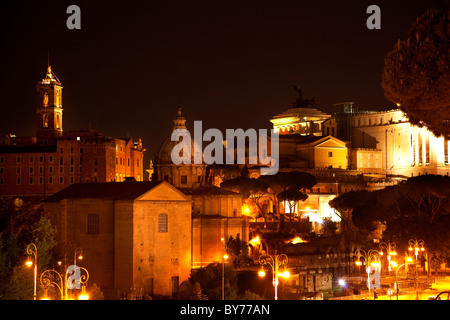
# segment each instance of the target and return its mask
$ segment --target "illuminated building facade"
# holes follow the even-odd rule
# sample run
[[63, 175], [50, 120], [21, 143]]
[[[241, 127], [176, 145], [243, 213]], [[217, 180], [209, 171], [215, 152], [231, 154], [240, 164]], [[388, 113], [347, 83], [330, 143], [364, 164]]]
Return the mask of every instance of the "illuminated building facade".
[[322, 122], [332, 117], [314, 108], [293, 108], [273, 117], [270, 121], [272, 122], [274, 131], [281, 135], [288, 134], [311, 135], [322, 136]]
[[121, 139], [106, 137], [103, 133], [93, 130], [74, 130], [63, 133], [62, 85], [48, 66], [46, 77], [37, 84], [36, 126], [36, 137], [19, 137], [9, 134], [0, 140], [0, 193], [5, 195], [44, 196], [53, 194], [74, 183], [83, 182], [98, 182], [123, 181], [130, 176], [137, 181], [143, 181], [143, 156], [144, 150], [141, 140], [135, 142], [131, 139]]
[[45, 208], [50, 214], [52, 225], [56, 226], [58, 247], [62, 253], [71, 242], [83, 249], [83, 264], [89, 271], [91, 281], [99, 286], [107, 299], [125, 298], [131, 294], [136, 296], [153, 295], [169, 296], [177, 292], [180, 284], [189, 277], [191, 269], [191, 199], [166, 182], [111, 182], [107, 183], [83, 183], [74, 184], [46, 199]]
[[332, 132], [332, 135], [342, 140], [351, 142], [351, 148], [350, 167], [359, 170], [387, 175], [399, 175], [407, 177], [428, 174], [449, 175], [449, 141], [448, 137], [437, 137], [424, 127], [420, 128], [410, 124], [408, 118], [402, 111], [397, 109], [377, 112], [373, 111], [357, 111], [350, 102], [335, 105], [335, 114], [333, 118], [323, 123], [324, 132]]
[[242, 213], [243, 202], [242, 195], [225, 189], [214, 186], [206, 186], [194, 190], [190, 195], [193, 201], [192, 234], [192, 256], [194, 268], [202, 267], [214, 262], [221, 262], [223, 255], [226, 251], [223, 244], [232, 236], [235, 240], [238, 236], [242, 241], [249, 242], [249, 228], [248, 219]]
[[[405, 178], [426, 174], [449, 175], [449, 137], [436, 137], [424, 127], [420, 128], [410, 124], [405, 114], [399, 110], [379, 111], [358, 111], [352, 102], [334, 104], [334, 115], [323, 120], [320, 127], [322, 133], [316, 132], [306, 137], [301, 136], [305, 131], [299, 132], [294, 124], [299, 121], [299, 117], [294, 117], [291, 109], [271, 119], [274, 128], [280, 132], [280, 171], [300, 170], [308, 172], [316, 176], [318, 183], [308, 194], [309, 198], [295, 207], [295, 213], [301, 216], [308, 216], [311, 221], [320, 221], [326, 218], [336, 221], [340, 220], [328, 205], [328, 201], [340, 194], [348, 191], [365, 189], [370, 190], [380, 189], [396, 183], [391, 177]], [[283, 208], [287, 214], [290, 209], [288, 203], [282, 203]], [[281, 126], [291, 124], [288, 129]]]
[[383, 173], [393, 175], [401, 175], [408, 177], [427, 174], [448, 175], [450, 171], [448, 155], [449, 155], [449, 141], [448, 137], [437, 137], [424, 127], [420, 128], [410, 124], [405, 114], [400, 110], [390, 110], [383, 112], [371, 112], [356, 114], [352, 117], [353, 127], [352, 145], [355, 147], [368, 148], [375, 148], [381, 151], [382, 158], [381, 162]]

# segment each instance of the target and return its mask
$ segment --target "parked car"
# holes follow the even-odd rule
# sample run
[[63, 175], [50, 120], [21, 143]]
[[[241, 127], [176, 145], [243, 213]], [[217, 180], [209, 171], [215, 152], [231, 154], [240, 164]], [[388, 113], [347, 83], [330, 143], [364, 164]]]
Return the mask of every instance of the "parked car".
[[440, 292], [438, 295], [434, 296], [430, 296], [429, 295], [428, 300], [450, 300], [450, 291], [443, 291], [444, 292]]

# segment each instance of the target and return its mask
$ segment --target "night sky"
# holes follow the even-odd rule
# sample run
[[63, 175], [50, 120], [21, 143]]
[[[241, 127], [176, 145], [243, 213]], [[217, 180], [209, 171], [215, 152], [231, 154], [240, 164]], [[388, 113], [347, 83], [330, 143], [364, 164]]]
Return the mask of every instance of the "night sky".
[[[291, 107], [297, 96], [291, 85], [301, 84], [305, 97], [315, 97], [318, 109], [331, 114], [333, 103], [351, 101], [360, 109], [387, 110], [395, 106], [384, 97], [380, 83], [385, 54], [392, 49], [398, 38], [404, 39], [411, 24], [426, 10], [444, 1], [379, 0], [247, 1], [210, 0], [206, 1], [12, 1], [8, 6], [2, 3], [0, 21], [1, 31], [1, 95], [0, 134], [13, 133], [19, 136], [35, 136], [35, 84], [45, 76], [48, 50], [52, 69], [63, 83], [63, 130], [89, 127], [105, 132], [107, 136], [142, 138], [146, 151], [146, 167], [162, 141], [170, 135], [177, 107], [180, 103], [190, 128], [194, 120], [203, 120], [203, 130], [209, 128], [271, 128], [269, 118]], [[381, 30], [370, 30], [366, 28], [367, 6], [375, 4], [381, 8]], [[81, 8], [81, 30], [68, 30], [66, 7], [75, 3]]]

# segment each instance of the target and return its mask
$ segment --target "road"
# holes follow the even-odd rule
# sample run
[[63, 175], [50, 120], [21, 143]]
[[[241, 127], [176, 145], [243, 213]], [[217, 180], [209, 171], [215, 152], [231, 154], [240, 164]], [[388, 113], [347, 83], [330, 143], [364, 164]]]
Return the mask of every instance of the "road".
[[[445, 278], [440, 279], [436, 279], [436, 281], [432, 284], [431, 289], [427, 289], [419, 292], [419, 300], [427, 300], [429, 296], [435, 296], [439, 293], [443, 291], [450, 291], [450, 276], [446, 276]], [[399, 295], [399, 300], [416, 300], [416, 292], [414, 291], [407, 292], [409, 293]], [[378, 299], [381, 300], [396, 300], [396, 295], [390, 297], [387, 295], [380, 295]], [[373, 294], [371, 298], [373, 300]]]

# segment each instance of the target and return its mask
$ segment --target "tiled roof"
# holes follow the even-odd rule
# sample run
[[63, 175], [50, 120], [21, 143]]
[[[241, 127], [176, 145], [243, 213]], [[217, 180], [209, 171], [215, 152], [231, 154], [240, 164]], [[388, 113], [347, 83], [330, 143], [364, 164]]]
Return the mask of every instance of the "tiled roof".
[[118, 182], [96, 183], [80, 183], [74, 184], [62, 190], [47, 198], [44, 202], [57, 202], [66, 199], [100, 199], [127, 200], [133, 200], [160, 184], [161, 182], [157, 181], [147, 182]]

